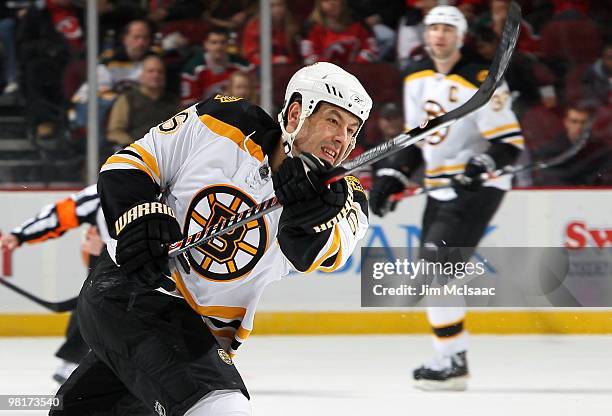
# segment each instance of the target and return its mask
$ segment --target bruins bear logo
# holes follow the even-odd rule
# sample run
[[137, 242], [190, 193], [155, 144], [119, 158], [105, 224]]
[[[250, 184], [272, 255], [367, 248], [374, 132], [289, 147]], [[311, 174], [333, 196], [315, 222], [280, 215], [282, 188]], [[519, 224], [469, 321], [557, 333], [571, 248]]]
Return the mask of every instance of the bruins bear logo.
[[[264, 218], [260, 218], [217, 237], [202, 245], [189, 250], [187, 256], [192, 269], [202, 277], [209, 280], [218, 281], [229, 281], [242, 278], [252, 271], [265, 252], [267, 245], [267, 227]], [[193, 199], [188, 210], [186, 229], [190, 235], [215, 224], [255, 205], [255, 201], [239, 189], [229, 185], [213, 185], [200, 190]]]
[[[429, 100], [424, 103], [424, 109], [427, 115], [427, 120], [431, 120], [440, 116], [446, 113], [445, 109], [438, 103], [432, 100]], [[449, 131], [449, 127], [446, 127], [438, 131], [427, 137], [427, 142], [432, 145], [436, 145], [439, 144], [445, 140], [447, 136]]]

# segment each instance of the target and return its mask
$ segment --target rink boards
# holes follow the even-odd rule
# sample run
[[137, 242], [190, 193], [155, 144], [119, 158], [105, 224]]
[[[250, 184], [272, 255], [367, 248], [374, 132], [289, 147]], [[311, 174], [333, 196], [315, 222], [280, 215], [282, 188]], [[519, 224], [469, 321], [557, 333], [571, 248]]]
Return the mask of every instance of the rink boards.
[[[305, 276], [294, 274], [268, 287], [261, 301], [255, 325], [255, 334], [307, 334], [426, 333], [428, 329], [422, 311], [410, 309], [366, 309], [360, 307], [360, 254], [358, 249], [347, 264], [334, 274], [316, 273]], [[481, 245], [488, 247], [612, 247], [612, 189], [556, 189], [551, 190], [516, 190], [507, 194], [502, 206], [493, 220]], [[64, 300], [77, 295], [86, 271], [80, 256], [79, 244], [84, 230], [72, 230], [60, 239], [21, 248], [11, 255], [12, 282], [48, 300]], [[612, 309], [547, 309], [529, 310], [505, 309], [473, 310], [468, 321], [468, 328], [475, 333], [612, 333]], [[52, 314], [2, 287], [0, 291], [0, 335], [57, 335], [63, 331], [66, 315]], [[363, 241], [363, 245], [405, 247], [408, 251], [418, 248], [421, 217], [425, 201], [423, 196], [404, 199], [394, 212], [383, 219], [373, 217], [371, 227]], [[69, 195], [72, 191], [0, 191], [0, 204], [3, 208], [0, 218], [0, 231], [5, 232], [36, 213], [43, 206]], [[6, 260], [0, 270], [7, 270]]]

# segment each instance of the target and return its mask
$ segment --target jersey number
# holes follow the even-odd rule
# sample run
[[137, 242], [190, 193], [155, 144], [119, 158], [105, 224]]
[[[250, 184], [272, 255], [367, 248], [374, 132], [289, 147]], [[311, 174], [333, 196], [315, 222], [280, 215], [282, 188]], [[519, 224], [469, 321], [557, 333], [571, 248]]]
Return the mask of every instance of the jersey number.
[[163, 123], [158, 126], [158, 130], [163, 134], [171, 134], [175, 132], [187, 120], [189, 115], [187, 111], [182, 111]]

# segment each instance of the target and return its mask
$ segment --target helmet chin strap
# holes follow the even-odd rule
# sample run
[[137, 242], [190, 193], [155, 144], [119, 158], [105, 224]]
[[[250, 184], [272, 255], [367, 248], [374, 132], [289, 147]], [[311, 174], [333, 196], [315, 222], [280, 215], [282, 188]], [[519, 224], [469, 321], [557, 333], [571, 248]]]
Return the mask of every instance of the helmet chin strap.
[[302, 127], [305, 120], [308, 116], [302, 112], [299, 119], [298, 124], [295, 130], [291, 133], [287, 132], [286, 127], [285, 129], [282, 113], [279, 113], [278, 117], [278, 121], [282, 132], [281, 136], [283, 143], [283, 147], [285, 154], [289, 157], [293, 157], [293, 143], [298, 134]]

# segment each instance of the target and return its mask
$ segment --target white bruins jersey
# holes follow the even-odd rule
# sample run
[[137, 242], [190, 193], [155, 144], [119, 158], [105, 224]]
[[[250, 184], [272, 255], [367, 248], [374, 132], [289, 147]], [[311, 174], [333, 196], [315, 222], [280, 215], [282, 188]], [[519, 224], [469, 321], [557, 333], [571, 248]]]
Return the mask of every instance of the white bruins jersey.
[[[524, 143], [521, 128], [511, 108], [511, 96], [505, 81], [496, 91], [490, 102], [476, 112], [458, 120], [453, 124], [428, 137], [419, 143], [425, 163], [425, 186], [432, 187], [449, 185], [451, 177], [464, 171], [465, 166], [470, 157], [485, 152], [491, 143], [498, 142], [509, 143], [523, 150]], [[488, 72], [486, 66], [466, 62], [463, 58], [455, 66], [449, 75], [436, 72], [433, 62], [428, 57], [409, 68], [404, 80], [404, 101], [405, 121], [407, 129], [415, 128], [425, 121], [442, 115], [464, 104], [476, 91], [484, 80]], [[508, 190], [511, 186], [511, 176], [507, 175], [487, 182], [483, 185]], [[430, 197], [440, 200], [451, 200], [457, 196], [452, 188], [429, 192]]]
[[[151, 130], [141, 139], [109, 158], [101, 170], [100, 181], [105, 180], [105, 175], [129, 172], [153, 182], [161, 195], [161, 201], [173, 208], [185, 234], [192, 234], [223, 219], [275, 196], [267, 159], [280, 139], [280, 128], [262, 109], [238, 98], [217, 95], [213, 98], [188, 108]], [[184, 297], [190, 306], [201, 315], [213, 333], [231, 355], [251, 333], [256, 308], [265, 287], [273, 281], [278, 280], [292, 269], [306, 273], [316, 270], [331, 272], [343, 265], [367, 230], [367, 203], [363, 189], [355, 177], [344, 178], [353, 191], [354, 201], [348, 216], [330, 229], [316, 234], [297, 232], [285, 224], [279, 232], [281, 208], [263, 217], [187, 252], [191, 270], [188, 275], [179, 267], [172, 273], [177, 285], [177, 295]], [[108, 247], [109, 253], [114, 260], [116, 239]], [[103, 209], [108, 209], [104, 201], [113, 196], [112, 192], [105, 196], [102, 188]], [[129, 186], [129, 179], [120, 183]]]

